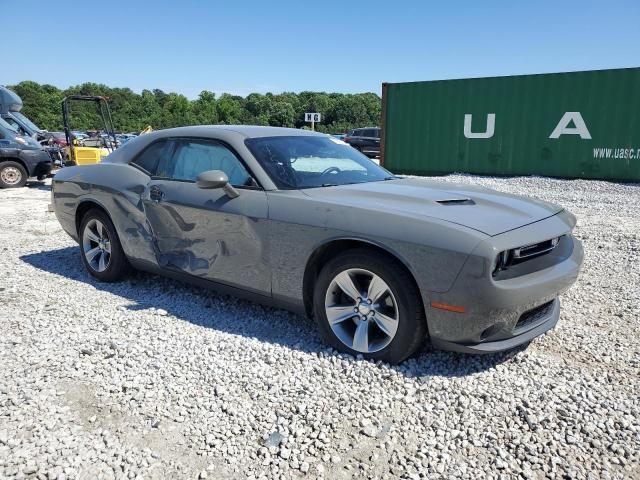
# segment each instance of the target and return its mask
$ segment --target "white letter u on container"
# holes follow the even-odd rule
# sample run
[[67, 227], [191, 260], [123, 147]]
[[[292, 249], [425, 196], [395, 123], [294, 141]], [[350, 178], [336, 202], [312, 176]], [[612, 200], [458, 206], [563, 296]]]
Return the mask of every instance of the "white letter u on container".
[[465, 114], [464, 121], [464, 137], [472, 139], [487, 139], [493, 137], [495, 130], [495, 113], [488, 113], [487, 116], [487, 124], [485, 132], [472, 132], [472, 114]]

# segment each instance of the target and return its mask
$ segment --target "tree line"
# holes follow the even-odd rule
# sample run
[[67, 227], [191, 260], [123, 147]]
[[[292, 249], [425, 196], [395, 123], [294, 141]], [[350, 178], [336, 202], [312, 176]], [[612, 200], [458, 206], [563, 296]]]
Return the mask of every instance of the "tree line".
[[[202, 91], [196, 100], [190, 100], [184, 95], [172, 92], [167, 93], [159, 89], [145, 90], [138, 94], [127, 88], [113, 88], [102, 84], [85, 83], [62, 90], [54, 86], [30, 81], [24, 81], [8, 87], [20, 96], [24, 104], [22, 112], [41, 128], [56, 132], [62, 129], [61, 103], [64, 97], [72, 94], [87, 95], [100, 95], [108, 98], [115, 130], [122, 132], [139, 132], [150, 124], [154, 129], [201, 124], [244, 124], [302, 128], [309, 125], [304, 122], [304, 112], [318, 112], [322, 114], [322, 123], [316, 125], [317, 130], [329, 133], [346, 132], [353, 128], [379, 125], [381, 106], [380, 97], [373, 93], [351, 94], [312, 92], [267, 94], [252, 93], [245, 97], [225, 93], [219, 96], [209, 91]], [[93, 104], [72, 103], [71, 128], [79, 130], [101, 129], [101, 124]]]

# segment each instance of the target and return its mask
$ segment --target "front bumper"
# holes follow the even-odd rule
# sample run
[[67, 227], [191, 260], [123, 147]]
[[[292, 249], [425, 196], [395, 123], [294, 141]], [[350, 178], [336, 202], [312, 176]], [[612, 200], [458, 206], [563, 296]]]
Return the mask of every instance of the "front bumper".
[[[491, 353], [510, 349], [528, 342], [555, 326], [559, 318], [560, 306], [558, 296], [570, 288], [577, 279], [584, 255], [581, 242], [570, 235], [576, 219], [566, 211], [552, 217], [488, 239], [482, 242], [468, 258], [452, 288], [446, 293], [433, 293], [425, 303], [430, 339], [435, 348], [470, 353]], [[562, 243], [555, 252], [522, 264], [518, 274], [497, 279], [492, 275], [495, 258], [500, 251], [555, 237], [564, 235]], [[447, 311], [430, 305], [441, 303], [464, 307], [464, 312]]]
[[52, 163], [49, 161], [44, 161], [38, 164], [37, 164], [35, 168], [32, 176], [37, 177], [38, 180], [42, 180], [50, 176], [51, 171], [52, 167]]
[[44, 178], [50, 173], [52, 166], [51, 156], [44, 150], [33, 149], [35, 150], [21, 150], [19, 156], [19, 157], [27, 167], [29, 177], [37, 177], [40, 179]]
[[543, 317], [531, 328], [522, 332], [501, 340], [486, 341], [474, 344], [469, 344], [457, 343], [436, 338], [431, 339], [432, 345], [437, 349], [473, 354], [486, 354], [495, 353], [512, 349], [522, 344], [527, 343], [555, 327], [559, 319], [560, 311], [560, 302], [557, 298], [551, 301], [548, 314]]

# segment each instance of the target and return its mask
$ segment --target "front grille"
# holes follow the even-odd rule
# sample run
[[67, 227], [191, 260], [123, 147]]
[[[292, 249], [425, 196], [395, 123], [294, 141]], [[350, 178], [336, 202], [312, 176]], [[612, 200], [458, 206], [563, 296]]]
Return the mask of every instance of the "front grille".
[[515, 329], [522, 328], [533, 324], [547, 316], [550, 312], [553, 306], [553, 300], [523, 313], [516, 324]]

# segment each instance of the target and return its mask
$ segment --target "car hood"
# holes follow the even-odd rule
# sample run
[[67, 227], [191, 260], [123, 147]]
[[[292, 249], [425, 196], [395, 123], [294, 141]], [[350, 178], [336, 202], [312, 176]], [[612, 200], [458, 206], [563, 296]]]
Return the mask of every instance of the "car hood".
[[492, 236], [545, 219], [562, 211], [562, 207], [535, 199], [499, 192], [478, 186], [414, 178], [402, 178], [393, 180], [308, 189], [302, 191], [310, 197], [332, 203], [360, 208], [382, 210], [390, 213], [394, 212], [414, 217], [434, 218], [464, 226]]

